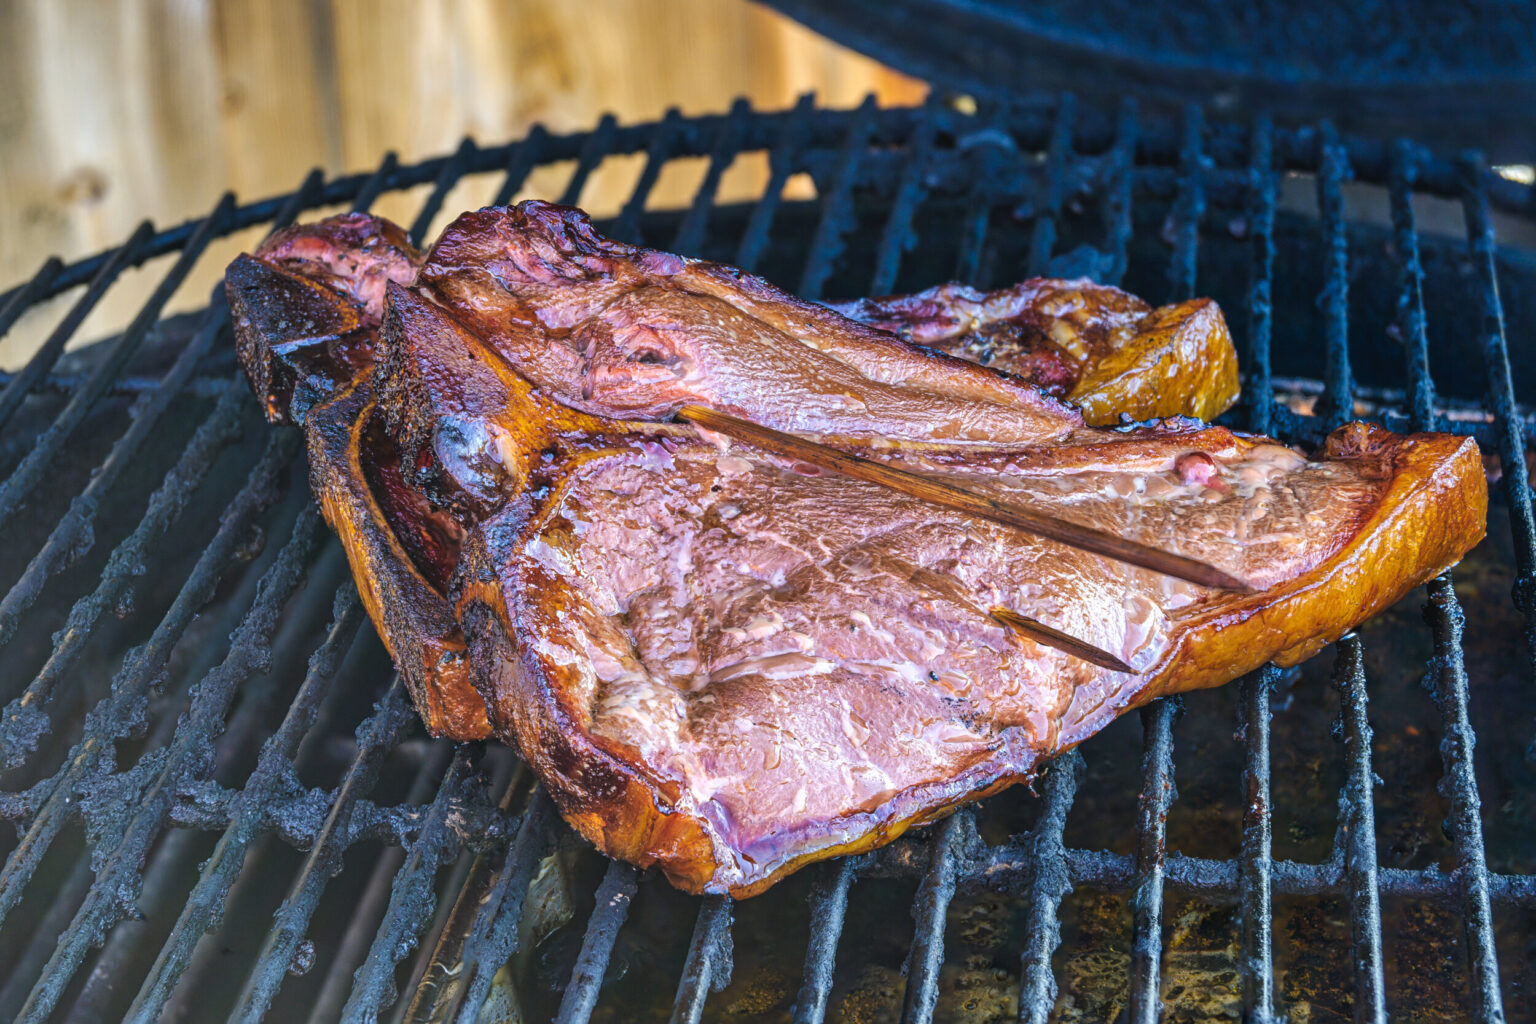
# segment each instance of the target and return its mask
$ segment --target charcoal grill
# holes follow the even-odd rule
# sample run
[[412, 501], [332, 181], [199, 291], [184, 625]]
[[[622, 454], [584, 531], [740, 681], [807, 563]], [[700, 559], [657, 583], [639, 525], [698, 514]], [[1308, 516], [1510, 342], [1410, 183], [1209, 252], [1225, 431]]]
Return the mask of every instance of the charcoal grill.
[[[0, 1016], [22, 1019], [603, 1020], [1111, 1020], [1536, 1020], [1536, 777], [1521, 751], [1530, 738], [1536, 544], [1526, 460], [1533, 384], [1512, 373], [1512, 349], [1529, 359], [1536, 293], [1536, 189], [1481, 162], [1309, 127], [1139, 116], [1132, 102], [1106, 112], [1062, 94], [993, 106], [935, 100], [917, 109], [822, 110], [808, 96], [787, 112], [761, 113], [740, 102], [725, 115], [529, 136], [333, 179], [312, 172], [293, 193], [243, 205], [227, 194], [204, 217], [166, 229], [145, 224], [118, 248], [70, 264], [53, 259], [0, 299], [0, 334], [24, 316], [58, 321], [28, 364], [1, 380], [0, 757], [0, 814], [14, 825], [0, 869]], [[1307, 444], [1357, 414], [1391, 427], [1475, 435], [1502, 483], [1487, 545], [1416, 598], [1290, 675], [1269, 667], [1225, 689], [1159, 702], [1055, 762], [1041, 778], [873, 853], [813, 867], [755, 901], [682, 897], [658, 877], [604, 861], [571, 834], [508, 749], [425, 739], [308, 494], [297, 432], [266, 427], [236, 371], [221, 290], [193, 314], [162, 316], [196, 269], [295, 219], [407, 192], [420, 202], [410, 233], [418, 243], [461, 207], [518, 198], [536, 168], [562, 167], [571, 204], [605, 161], [635, 153], [632, 196], [599, 227], [616, 237], [736, 262], [814, 300], [923, 287], [951, 277], [995, 285], [1032, 273], [1086, 273], [1160, 301], [1211, 294], [1226, 308], [1243, 357], [1244, 395], [1230, 422]], [[65, 351], [104, 293], [159, 274], [133, 321], [105, 342]], [[687, 210], [647, 208], [662, 169], [690, 157], [702, 176]], [[716, 202], [728, 167], [766, 152], [769, 180], [755, 202]]]

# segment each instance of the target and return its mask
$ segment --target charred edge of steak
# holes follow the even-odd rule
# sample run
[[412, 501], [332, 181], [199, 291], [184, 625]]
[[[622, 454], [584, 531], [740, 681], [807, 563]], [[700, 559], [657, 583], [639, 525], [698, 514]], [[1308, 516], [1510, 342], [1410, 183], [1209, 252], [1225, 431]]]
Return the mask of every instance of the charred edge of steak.
[[454, 518], [436, 507], [406, 480], [406, 467], [376, 414], [367, 426], [362, 441], [362, 463], [369, 487], [389, 527], [405, 549], [413, 565], [439, 594], [446, 594], [458, 562], [463, 529]]
[[312, 406], [327, 399], [373, 363], [375, 332], [382, 311], [385, 287], [390, 281], [412, 281], [424, 256], [409, 244], [403, 229], [383, 219], [361, 214], [349, 214], [282, 230], [260, 246], [255, 254], [240, 254], [226, 270], [226, 292], [232, 314], [240, 362], [270, 421], [301, 423]]
[[226, 292], [233, 320], [239, 361], [270, 422], [302, 422], [306, 413], [315, 404], [328, 397], [368, 362], [372, 342], [356, 307], [342, 295], [303, 276], [275, 267], [261, 259], [242, 254], [226, 270]]
[[400, 670], [415, 703], [430, 732], [461, 740], [482, 739], [490, 734], [485, 706], [470, 682], [463, 635], [442, 589], [458, 558], [457, 524], [426, 508], [423, 500], [408, 493], [393, 466], [393, 453], [377, 424], [369, 373], [364, 372], [355, 383], [313, 410], [306, 424], [311, 470], [311, 487], [345, 548], [363, 604]]

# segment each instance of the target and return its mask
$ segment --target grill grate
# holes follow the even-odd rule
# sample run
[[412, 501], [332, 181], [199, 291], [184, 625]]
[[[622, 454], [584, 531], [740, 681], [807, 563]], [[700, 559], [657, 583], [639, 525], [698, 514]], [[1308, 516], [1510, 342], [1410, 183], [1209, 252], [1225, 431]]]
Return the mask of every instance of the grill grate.
[[[1031, 272], [1089, 272], [1113, 284], [1147, 269], [1134, 255], [1139, 207], [1167, 208], [1167, 297], [1201, 293], [1201, 245], [1216, 208], [1243, 216], [1248, 265], [1240, 275], [1246, 331], [1244, 400], [1235, 423], [1308, 441], [1364, 410], [1385, 426], [1470, 433], [1499, 456], [1528, 659], [1536, 648], [1536, 538], [1525, 458], [1528, 410], [1517, 404], [1499, 282], [1526, 274], [1495, 247], [1493, 217], [1529, 221], [1536, 192], [1487, 170], [1474, 154], [1447, 162], [1410, 145], [1340, 137], [1330, 126], [1296, 130], [1211, 123], [1193, 106], [1175, 124], [1139, 116], [1133, 101], [1109, 115], [1063, 97], [964, 116], [935, 101], [915, 110], [823, 111], [807, 96], [785, 114], [759, 114], [740, 101], [725, 115], [624, 127], [606, 116], [590, 134], [554, 135], [537, 126], [522, 143], [484, 148], [467, 139], [448, 157], [329, 180], [313, 172], [293, 194], [240, 206], [226, 194], [205, 217], [165, 231], [144, 223], [120, 248], [67, 265], [49, 258], [29, 282], [0, 297], [0, 333], [45, 298], [83, 289], [36, 355], [0, 391], [10, 471], [0, 488], [0, 525], [26, 524], [50, 506], [50, 480], [109, 409], [127, 406], [127, 427], [18, 569], [0, 605], [0, 657], [6, 666], [0, 757], [9, 772], [0, 812], [18, 828], [0, 872], [0, 921], [27, 932], [0, 990], [0, 1012], [27, 1020], [125, 1013], [135, 1021], [197, 1014], [198, 980], [226, 967], [208, 933], [265, 904], [252, 877], [300, 849], [269, 928], [226, 942], [241, 964], [222, 1013], [254, 1021], [279, 1004], [286, 980], [328, 955], [310, 1018], [473, 1019], [523, 940], [528, 892], [548, 852], [571, 845], [550, 804], [503, 747], [424, 743], [398, 677], [380, 691], [381, 656], [314, 505], [304, 501], [297, 432], [254, 427], [253, 404], [230, 370], [228, 312], [219, 288], [159, 376], [140, 368], [169, 302], [216, 238], [343, 203], [366, 210], [384, 193], [431, 185], [410, 230], [420, 243], [466, 176], [500, 173], [496, 203], [518, 196], [535, 168], [575, 161], [562, 199], [577, 203], [590, 176], [611, 155], [645, 154], [643, 168], [610, 233], [763, 268], [812, 299], [831, 291], [891, 292], [921, 239], [952, 238], [955, 276], [981, 281]], [[1054, 1013], [1064, 901], [1075, 888], [1129, 894], [1133, 922], [1125, 1006], [1130, 1021], [1157, 1021], [1163, 1008], [1167, 892], [1238, 905], [1240, 1001], [1246, 1020], [1278, 1021], [1274, 897], [1341, 895], [1348, 910], [1355, 1020], [1387, 1019], [1382, 895], [1449, 903], [1463, 916], [1468, 1010], [1478, 1022], [1504, 1019], [1493, 907], [1536, 909], [1536, 875], [1489, 872], [1473, 750], [1461, 604], [1449, 575], [1431, 583], [1425, 615], [1434, 648], [1425, 682], [1438, 709], [1453, 870], [1379, 864], [1364, 640], [1352, 634], [1335, 646], [1344, 775], [1332, 854], [1318, 863], [1273, 858], [1271, 702], [1283, 674], [1267, 667], [1237, 684], [1244, 799], [1238, 857], [1206, 858], [1167, 852], [1178, 699], [1146, 708], [1134, 847], [1128, 854], [1068, 847], [1067, 830], [1087, 762], [1074, 750], [1044, 772], [1034, 827], [1010, 840], [982, 839], [988, 809], [965, 809], [919, 837], [809, 870], [809, 928], [792, 1016], [798, 1024], [827, 1018], [854, 887], [889, 878], [916, 880], [901, 1019], [928, 1021], [940, 1000], [947, 928], [956, 894], [997, 890], [1020, 898], [1019, 1019], [1042, 1023]], [[1277, 264], [1283, 264], [1287, 176], [1312, 176], [1323, 349], [1310, 407], [1275, 384]], [[664, 883], [615, 862], [596, 881], [555, 1019], [573, 1024], [604, 1012], [599, 992], [635, 900]], [[1387, 190], [1399, 366], [1361, 358], [1351, 296], [1366, 233], [1345, 216], [1352, 181]], [[731, 901], [700, 899], [672, 1004], [673, 1021], [698, 1022], [733, 973]], [[1486, 370], [1487, 405], [1432, 378], [1429, 314], [1448, 289], [1473, 308], [1467, 342]], [[119, 338], [79, 359], [64, 350], [101, 297], [131, 268], [172, 253], [176, 260]], [[1414, 197], [1459, 202], [1467, 236], [1465, 279], [1442, 282], [1445, 244], [1420, 235]], [[113, 512], [184, 406], [200, 410], [183, 451], [118, 530]], [[645, 210], [663, 167], [682, 156], [708, 158], [692, 202], [679, 217]], [[747, 208], [718, 203], [722, 175], [743, 152], [768, 153], [767, 191]], [[198, 536], [199, 494], [227, 486], [210, 538], [189, 548], [183, 574], [153, 572], [181, 533]], [[1455, 327], [1437, 322], [1436, 368], [1464, 353]], [[360, 887], [343, 870], [348, 849], [381, 849]], [[805, 171], [818, 187], [814, 204], [783, 199], [786, 181]], [[351, 743], [328, 753], [353, 708], [373, 704]], [[93, 581], [76, 566], [121, 533]], [[163, 608], [157, 625], [134, 631], [135, 605]], [[355, 903], [316, 918], [338, 884]], [[268, 553], [253, 550], [254, 529], [284, 540]], [[266, 693], [283, 715], [274, 725], [251, 693]], [[116, 644], [119, 660], [103, 671], [100, 648]], [[62, 621], [48, 646], [30, 634]]]

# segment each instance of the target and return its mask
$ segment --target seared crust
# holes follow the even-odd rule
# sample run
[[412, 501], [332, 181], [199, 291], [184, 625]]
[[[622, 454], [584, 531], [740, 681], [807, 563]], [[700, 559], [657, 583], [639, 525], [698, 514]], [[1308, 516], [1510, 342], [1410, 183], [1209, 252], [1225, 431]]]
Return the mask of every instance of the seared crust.
[[314, 281], [243, 253], [226, 269], [226, 289], [235, 330], [237, 354], [248, 381], [271, 423], [302, 422], [309, 407], [328, 396], [339, 382], [330, 370], [329, 350], [356, 336], [363, 324], [355, 306], [331, 290]]
[[252, 254], [240, 254], [226, 271], [226, 288], [241, 366], [270, 421], [303, 423], [307, 411], [372, 364], [375, 334], [383, 313], [386, 284], [414, 280], [422, 255], [410, 245], [403, 230], [389, 221], [364, 214], [346, 214], [311, 224], [289, 227], [266, 241]]
[[485, 739], [491, 732], [484, 703], [474, 688], [464, 656], [465, 642], [450, 605], [416, 568], [368, 483], [364, 467], [364, 437], [377, 407], [370, 374], [366, 372], [332, 400], [311, 410], [306, 428], [312, 487], [326, 518], [343, 543], [363, 602], [406, 682], [419, 713], [431, 734], [462, 740]]

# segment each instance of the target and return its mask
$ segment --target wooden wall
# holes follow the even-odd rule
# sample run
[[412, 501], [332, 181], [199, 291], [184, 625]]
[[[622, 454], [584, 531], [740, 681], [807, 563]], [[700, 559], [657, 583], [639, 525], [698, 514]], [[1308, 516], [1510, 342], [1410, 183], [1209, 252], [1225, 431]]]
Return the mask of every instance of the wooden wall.
[[[746, 0], [0, 0], [0, 289], [29, 276], [47, 255], [83, 256], [124, 238], [142, 217], [166, 225], [207, 210], [226, 187], [249, 199], [290, 189], [315, 165], [333, 173], [369, 168], [391, 147], [405, 160], [449, 151], [466, 132], [489, 144], [518, 136], [539, 120], [555, 131], [585, 128], [608, 110], [627, 122], [657, 117], [674, 104], [688, 114], [721, 111], [739, 94], [765, 109], [788, 106], [801, 91], [816, 90], [827, 105], [855, 105], [871, 89], [886, 103], [918, 102], [925, 88]], [[0, 347], [0, 365], [12, 365], [42, 338], [46, 316], [20, 324]], [[81, 337], [116, 328], [133, 313], [126, 291], [89, 322]], [[597, 177], [584, 200], [595, 207], [619, 201], [603, 193], [627, 187], [620, 175]], [[176, 304], [187, 306], [213, 282], [199, 275]], [[735, 187], [753, 188], [750, 174]]]

